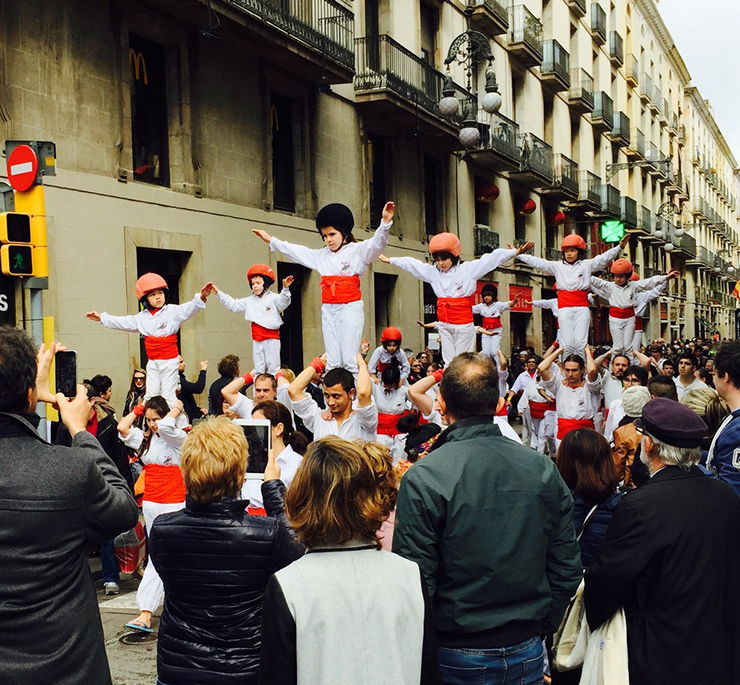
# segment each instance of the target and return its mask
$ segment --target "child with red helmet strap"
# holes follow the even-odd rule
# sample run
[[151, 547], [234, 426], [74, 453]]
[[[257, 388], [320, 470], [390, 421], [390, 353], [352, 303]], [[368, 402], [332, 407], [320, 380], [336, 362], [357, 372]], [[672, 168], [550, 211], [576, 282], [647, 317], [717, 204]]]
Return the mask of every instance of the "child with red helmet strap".
[[411, 257], [389, 258], [381, 254], [381, 260], [410, 273], [419, 279], [430, 284], [437, 298], [437, 328], [440, 338], [443, 359], [447, 366], [458, 353], [475, 350], [476, 329], [473, 323], [473, 299], [478, 279], [510, 260], [519, 252], [515, 249], [497, 249], [471, 262], [460, 261], [461, 245], [458, 237], [450, 233], [441, 233], [432, 237], [429, 243], [429, 250], [435, 265], [427, 264]]
[[205, 306], [208, 297], [213, 291], [213, 284], [209, 282], [189, 302], [179, 305], [167, 303], [168, 286], [164, 278], [157, 274], [147, 273], [138, 279], [135, 286], [136, 296], [144, 310], [135, 315], [123, 316], [113, 316], [103, 312], [92, 311], [85, 314], [88, 319], [102, 323], [105, 327], [132, 333], [138, 333], [144, 336], [147, 357], [145, 402], [154, 396], [161, 395], [166, 399], [170, 406], [174, 405], [179, 377], [179, 354], [177, 346], [177, 334], [182, 324]]
[[398, 367], [400, 374], [401, 381], [405, 382], [408, 378], [411, 369], [407, 356], [401, 347], [402, 339], [401, 331], [395, 327], [388, 327], [383, 330], [380, 340], [382, 344], [376, 348], [370, 357], [368, 364], [368, 369], [375, 383], [379, 382], [378, 374], [382, 374], [385, 369], [390, 365], [394, 365]]
[[213, 285], [218, 300], [231, 311], [244, 314], [245, 320], [251, 322], [251, 332], [253, 343], [253, 369], [258, 373], [268, 373], [275, 376], [280, 369], [280, 353], [281, 349], [279, 330], [283, 323], [282, 314], [291, 302], [290, 286], [293, 281], [293, 276], [287, 276], [282, 282], [283, 288], [279, 294], [268, 290], [276, 280], [275, 272], [270, 266], [263, 264], [253, 264], [247, 272], [247, 278], [253, 295], [236, 300]]
[[[590, 259], [586, 258], [586, 244], [582, 237], [572, 234], [564, 238], [561, 245], [563, 259], [559, 261], [550, 261], [525, 254], [519, 254], [518, 259], [544, 273], [554, 276], [558, 284], [558, 310], [560, 330], [559, 334], [563, 348], [563, 358], [573, 354], [581, 356], [588, 339], [590, 323], [590, 312], [588, 300], [588, 294], [591, 288], [590, 279], [592, 274], [605, 268], [609, 262], [616, 258], [629, 241], [628, 234], [615, 246], [605, 252]], [[529, 242], [525, 247], [525, 252], [534, 245]]]
[[472, 309], [473, 313], [482, 316], [482, 325], [476, 331], [481, 334], [481, 353], [498, 361], [498, 353], [501, 344], [503, 328], [500, 316], [517, 304], [521, 298], [520, 294], [508, 302], [498, 302], [498, 287], [492, 283], [488, 283], [482, 287], [481, 294], [482, 302], [474, 305]]
[[281, 240], [260, 229], [252, 229], [258, 237], [269, 244], [271, 251], [280, 251], [293, 262], [317, 271], [321, 276], [322, 306], [322, 329], [327, 360], [326, 365], [327, 370], [342, 366], [357, 376], [358, 370], [356, 356], [360, 346], [364, 323], [364, 308], [360, 286], [360, 277], [386, 247], [395, 211], [394, 202], [386, 202], [380, 225], [370, 240], [356, 242], [352, 234], [354, 220], [351, 210], [343, 204], [335, 203], [323, 207], [316, 216], [316, 227], [325, 242], [325, 247], [321, 249], [312, 249]]

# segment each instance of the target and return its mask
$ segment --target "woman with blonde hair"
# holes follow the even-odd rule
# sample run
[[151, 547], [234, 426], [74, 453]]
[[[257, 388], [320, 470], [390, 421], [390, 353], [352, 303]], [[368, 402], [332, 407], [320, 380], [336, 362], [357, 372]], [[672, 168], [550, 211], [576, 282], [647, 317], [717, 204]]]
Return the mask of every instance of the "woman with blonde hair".
[[389, 449], [376, 443], [360, 444], [330, 435], [311, 444], [286, 496], [286, 513], [299, 539], [309, 548], [306, 556], [272, 576], [265, 592], [260, 682], [266, 684], [362, 683], [366, 685], [396, 683], [440, 683], [431, 615], [427, 610], [423, 580], [418, 565], [382, 549], [376, 532], [394, 507], [397, 495], [396, 478]]

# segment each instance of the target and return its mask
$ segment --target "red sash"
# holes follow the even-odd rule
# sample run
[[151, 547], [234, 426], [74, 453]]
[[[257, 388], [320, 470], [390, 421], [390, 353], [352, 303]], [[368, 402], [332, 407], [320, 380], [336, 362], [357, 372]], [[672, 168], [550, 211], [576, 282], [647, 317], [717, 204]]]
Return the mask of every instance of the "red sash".
[[267, 516], [267, 511], [263, 508], [254, 507], [248, 506], [247, 509], [247, 513], [254, 516]]
[[496, 416], [501, 417], [507, 417], [508, 415], [508, 408], [505, 402], [497, 413]]
[[353, 276], [322, 276], [320, 281], [322, 297], [322, 303], [327, 304], [344, 304], [361, 300], [360, 278], [357, 274]]
[[494, 329], [502, 327], [501, 318], [499, 317], [482, 317], [482, 327], [488, 330]]
[[557, 291], [558, 308], [577, 307], [589, 307], [588, 295], [588, 291], [582, 290], [571, 291], [561, 290]]
[[472, 309], [474, 298], [470, 296], [455, 298], [439, 297], [437, 300], [437, 315], [440, 322], [459, 325], [473, 323], [473, 314]]
[[635, 314], [634, 307], [610, 307], [609, 314], [610, 312], [610, 316], [619, 319], [626, 319], [633, 318]]
[[556, 410], [556, 402], [536, 402], [530, 401], [529, 403], [530, 413], [531, 417], [537, 419], [543, 419], [546, 411], [552, 411]]
[[589, 428], [594, 429], [595, 427], [593, 419], [571, 419], [558, 417], [558, 424], [557, 439], [562, 440], [565, 436], [565, 435], [574, 430], [582, 428]]
[[164, 504], [185, 502], [186, 491], [180, 467], [176, 465], [167, 466], [156, 464], [144, 464], [145, 475], [143, 500]]
[[390, 363], [386, 363], [378, 361], [377, 364], [377, 372], [382, 374], [383, 371], [389, 366], [390, 366]]
[[394, 414], [378, 413], [378, 427], [377, 432], [378, 434], [387, 435], [391, 437], [398, 436], [399, 432], [396, 426], [397, 423], [400, 418], [410, 413], [411, 412], [407, 410], [399, 414]]
[[178, 357], [177, 338], [177, 334], [161, 337], [145, 336], [145, 349], [149, 360], [168, 360]]
[[271, 339], [280, 339], [279, 329], [269, 329], [253, 322], [251, 325], [251, 332], [253, 341], [261, 341]]
[[642, 331], [643, 329], [643, 318], [639, 316], [635, 316], [635, 330], [638, 331]]

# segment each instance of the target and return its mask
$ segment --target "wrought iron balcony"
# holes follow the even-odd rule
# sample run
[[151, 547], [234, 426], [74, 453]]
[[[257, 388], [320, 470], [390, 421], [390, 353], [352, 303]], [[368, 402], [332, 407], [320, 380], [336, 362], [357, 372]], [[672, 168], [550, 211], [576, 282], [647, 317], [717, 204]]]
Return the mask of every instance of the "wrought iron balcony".
[[593, 79], [583, 68], [573, 68], [570, 73], [570, 87], [568, 95], [568, 103], [573, 111], [579, 113], [593, 112], [594, 107], [593, 91], [594, 85]]
[[590, 23], [590, 31], [594, 41], [599, 45], [603, 45], [606, 41], [606, 14], [604, 9], [596, 2], [592, 2], [591, 6]]
[[609, 184], [602, 184], [600, 188], [601, 210], [604, 215], [616, 219], [620, 217], [621, 211], [620, 193], [619, 189]]
[[542, 83], [553, 93], [569, 89], [570, 84], [569, 63], [569, 54], [557, 40], [551, 39], [547, 39], [542, 42], [543, 59], [540, 69]]
[[261, 0], [225, 0], [228, 4], [253, 17], [290, 38], [309, 47], [323, 58], [327, 58], [351, 72], [354, 65], [354, 13], [337, 0], [312, 0], [308, 2], [295, 1], [274, 3]]
[[[645, 159], [650, 162], [655, 163], [661, 161], [664, 157], [658, 148], [654, 144], [650, 143], [647, 147], [645, 155]], [[667, 166], [655, 164], [647, 167], [648, 174], [658, 177], [667, 177]]]
[[631, 140], [630, 135], [630, 118], [623, 112], [619, 111], [614, 114], [614, 125], [611, 132], [607, 132], [606, 137], [616, 144], [621, 147], [629, 145]]
[[553, 179], [553, 155], [551, 146], [530, 132], [520, 134], [520, 163], [519, 172], [510, 172], [510, 177], [533, 189], [552, 185]]
[[682, 172], [673, 172], [669, 175], [668, 182], [666, 187], [666, 191], [668, 195], [678, 194], [682, 190], [683, 186], [683, 177]]
[[497, 172], [504, 170], [518, 170], [520, 165], [519, 132], [519, 126], [513, 121], [498, 113], [488, 113], [480, 109], [478, 115], [478, 125], [481, 135], [479, 147], [469, 150], [468, 154], [480, 165], [492, 171]]
[[645, 154], [645, 138], [643, 133], [638, 127], [632, 127], [630, 137], [630, 142], [624, 153], [630, 157], [643, 158]]
[[542, 63], [543, 56], [542, 45], [542, 23], [523, 4], [510, 7], [509, 18], [509, 35], [508, 40], [509, 50], [525, 67], [538, 66]]
[[636, 87], [639, 83], [639, 62], [634, 54], [628, 54], [625, 67], [625, 77], [628, 83], [634, 87]]
[[668, 101], [666, 98], [662, 98], [660, 111], [658, 119], [661, 126], [665, 126], [668, 125], [670, 116], [671, 115]]
[[550, 197], [573, 200], [577, 199], [579, 192], [578, 170], [577, 163], [567, 157], [561, 153], [555, 153], [553, 159], [553, 185], [542, 189], [542, 195], [546, 194]]
[[585, 16], [586, 12], [586, 0], [565, 0], [570, 9], [576, 16], [581, 17]]
[[651, 100], [653, 93], [653, 89], [652, 78], [644, 71], [640, 76], [640, 97], [643, 102], [647, 103]]
[[636, 223], [634, 227], [626, 226], [630, 233], [634, 233], [642, 237], [648, 236], [652, 231], [652, 215], [650, 210], [646, 206], [641, 206], [639, 211], [636, 210]]
[[601, 178], [597, 175], [589, 171], [582, 170], [578, 172], [579, 174], [579, 192], [577, 204], [586, 208], [595, 210], [601, 208]]
[[613, 64], [620, 66], [624, 63], [624, 49], [623, 38], [618, 32], [613, 30], [609, 34], [609, 56]]
[[478, 256], [491, 252], [498, 248], [500, 244], [500, 238], [498, 233], [491, 230], [487, 227], [480, 225], [476, 225], [474, 229], [474, 243], [475, 255]]
[[610, 96], [604, 91], [598, 91], [594, 93], [594, 109], [591, 115], [591, 122], [594, 127], [609, 131], [613, 129], [614, 120], [613, 111], [613, 102]]
[[621, 220], [627, 228], [635, 228], [637, 225], [637, 204], [635, 200], [626, 196], [621, 196]]
[[691, 259], [687, 261], [687, 264], [694, 265], [707, 269], [713, 268], [713, 258], [710, 257], [710, 253], [705, 246], [697, 246], [695, 259]]
[[688, 257], [695, 257], [697, 248], [696, 239], [691, 235], [685, 232], [680, 236], [682, 237], [674, 239], [674, 246]]
[[656, 83], [653, 87], [652, 97], [650, 99], [649, 106], [652, 111], [656, 113], [660, 112], [662, 101], [662, 92], [660, 87]]
[[471, 18], [473, 22], [487, 34], [491, 36], [505, 34], [509, 28], [509, 18], [508, 3], [501, 0], [468, 0], [468, 6], [473, 8], [473, 12]]

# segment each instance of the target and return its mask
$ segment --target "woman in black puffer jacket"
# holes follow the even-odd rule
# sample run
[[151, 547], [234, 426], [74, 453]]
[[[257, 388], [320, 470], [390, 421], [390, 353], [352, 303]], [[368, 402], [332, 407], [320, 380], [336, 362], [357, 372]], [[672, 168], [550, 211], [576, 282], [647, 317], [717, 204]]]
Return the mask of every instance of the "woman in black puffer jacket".
[[247, 464], [247, 443], [241, 428], [224, 417], [210, 419], [196, 426], [183, 444], [181, 466], [187, 491], [186, 509], [158, 516], [149, 537], [150, 553], [164, 583], [165, 599], [158, 640], [158, 683], [165, 685], [208, 685], [258, 683], [263, 594], [267, 581], [272, 574], [303, 555], [305, 547], [294, 540], [283, 510], [284, 488], [273, 460], [266, 469], [262, 491], [267, 517], [246, 514], [247, 501], [238, 500]]

